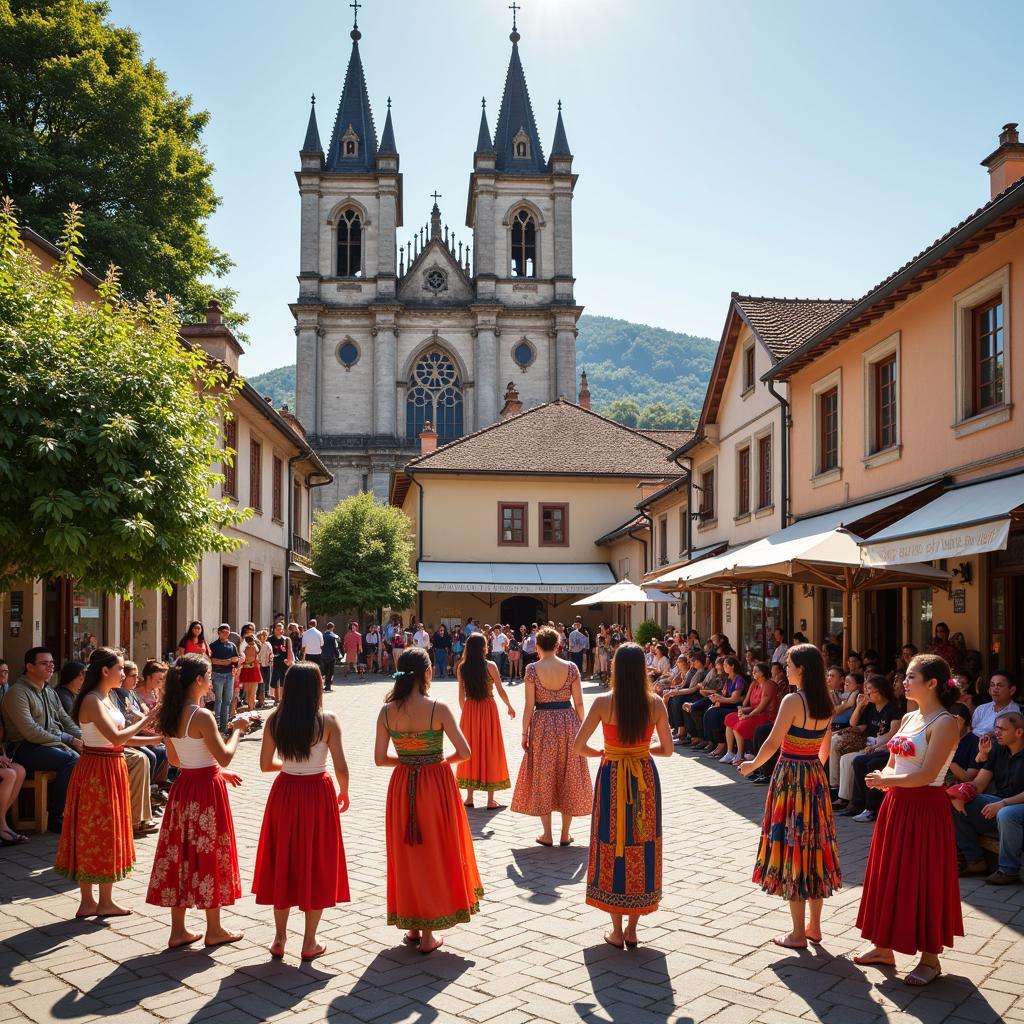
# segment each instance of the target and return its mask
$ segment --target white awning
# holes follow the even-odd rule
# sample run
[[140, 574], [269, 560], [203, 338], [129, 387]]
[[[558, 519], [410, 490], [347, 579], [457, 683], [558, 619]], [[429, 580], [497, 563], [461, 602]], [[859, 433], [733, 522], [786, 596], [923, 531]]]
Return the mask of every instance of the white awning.
[[309, 567], [297, 562], [291, 562], [288, 567], [290, 573], [305, 575], [310, 577], [320, 579], [319, 575]]
[[1005, 549], [1009, 535], [1012, 512], [1024, 505], [1024, 472], [1014, 475], [967, 485], [948, 490], [921, 508], [876, 534], [862, 546], [866, 565], [893, 564], [965, 557]]
[[676, 598], [656, 590], [646, 591], [626, 578], [623, 580], [573, 603], [574, 606], [584, 606], [602, 603], [620, 604], [663, 603], [674, 602]]
[[446, 592], [520, 594], [593, 594], [617, 582], [607, 563], [480, 563], [420, 561], [417, 566], [420, 592]]

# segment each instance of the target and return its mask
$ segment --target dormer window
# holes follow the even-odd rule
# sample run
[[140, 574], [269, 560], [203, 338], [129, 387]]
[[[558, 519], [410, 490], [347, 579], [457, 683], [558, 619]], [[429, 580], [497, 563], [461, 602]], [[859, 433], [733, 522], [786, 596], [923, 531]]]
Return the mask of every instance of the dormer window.
[[512, 277], [535, 277], [537, 273], [536, 262], [536, 228], [534, 218], [528, 210], [520, 209], [513, 218], [511, 235], [512, 253], [511, 265]]
[[361, 254], [362, 245], [361, 220], [358, 212], [350, 208], [343, 211], [337, 222], [337, 277], [362, 277]]
[[359, 144], [360, 140], [358, 135], [350, 124], [341, 139], [341, 154], [343, 158], [356, 158], [359, 154]]
[[518, 160], [529, 160], [531, 156], [530, 145], [530, 140], [525, 130], [521, 127], [513, 139], [513, 148], [514, 158]]

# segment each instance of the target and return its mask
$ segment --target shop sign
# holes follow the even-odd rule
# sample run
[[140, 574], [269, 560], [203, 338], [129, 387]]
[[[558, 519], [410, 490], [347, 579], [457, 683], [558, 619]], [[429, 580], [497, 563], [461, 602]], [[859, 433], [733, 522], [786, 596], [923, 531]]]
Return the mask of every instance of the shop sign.
[[604, 588], [605, 584], [598, 586], [590, 584], [492, 584], [449, 582], [421, 582], [418, 589], [423, 592], [459, 593], [514, 594], [592, 594]]
[[1005, 548], [1009, 534], [1010, 519], [1002, 519], [994, 522], [990, 522], [907, 538], [865, 544], [863, 548], [866, 564], [871, 565], [902, 564], [913, 562], [927, 562], [947, 558], [961, 558]]
[[11, 591], [10, 596], [9, 629], [9, 636], [16, 637], [20, 636], [21, 628], [23, 619], [24, 591]]
[[966, 614], [966, 593], [965, 589], [958, 589], [953, 591], [952, 595], [953, 601], [953, 612], [957, 615], [961, 615]]

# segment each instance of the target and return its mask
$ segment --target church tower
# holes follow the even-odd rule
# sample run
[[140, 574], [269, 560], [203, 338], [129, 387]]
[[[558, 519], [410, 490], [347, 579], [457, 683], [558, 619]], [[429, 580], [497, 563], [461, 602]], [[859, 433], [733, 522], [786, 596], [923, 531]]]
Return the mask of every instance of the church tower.
[[313, 99], [297, 172], [301, 208], [299, 296], [291, 308], [296, 321], [296, 411], [313, 445], [336, 478], [332, 487], [318, 488], [314, 499], [326, 508], [363, 489], [385, 498], [392, 474], [418, 453], [420, 432], [430, 423], [442, 444], [497, 421], [507, 383], [514, 380], [525, 409], [562, 396], [575, 400], [575, 324], [582, 311], [573, 298], [571, 206], [575, 177], [559, 101], [551, 155], [545, 159], [518, 49], [520, 35], [514, 21], [511, 53], [493, 141], [483, 107], [473, 159], [466, 223], [472, 234], [460, 240], [444, 221], [438, 193], [434, 193], [428, 221], [406, 238], [398, 238], [403, 224], [403, 192], [390, 98], [383, 130], [378, 139], [360, 51], [361, 31], [354, 24], [350, 60], [326, 151], [322, 143]]

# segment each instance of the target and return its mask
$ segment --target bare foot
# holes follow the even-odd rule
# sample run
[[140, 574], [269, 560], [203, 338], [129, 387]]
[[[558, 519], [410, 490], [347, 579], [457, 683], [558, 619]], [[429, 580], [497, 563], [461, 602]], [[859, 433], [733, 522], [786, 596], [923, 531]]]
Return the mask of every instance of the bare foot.
[[819, 944], [822, 942], [822, 935], [821, 931], [813, 932], [809, 929], [805, 931], [806, 938], [812, 943]]
[[168, 949], [174, 949], [184, 947], [192, 944], [203, 938], [202, 933], [185, 931], [179, 934], [172, 933], [167, 946]]
[[623, 938], [625, 943], [628, 947], [635, 948], [638, 944], [638, 939], [636, 929], [627, 929], [629, 928], [623, 930]]
[[490, 802], [486, 805], [488, 809], [498, 809], [505, 805], [494, 802]]
[[327, 952], [327, 945], [322, 943], [318, 943], [313, 946], [303, 950], [300, 958], [304, 961], [309, 961], [313, 960]]
[[204, 940], [204, 945], [208, 948], [236, 942], [240, 940], [245, 936], [240, 932], [232, 932], [222, 929], [214, 932], [207, 931]]
[[608, 944], [619, 949], [624, 949], [624, 942], [622, 934], [613, 931], [604, 933], [604, 941]]
[[423, 941], [421, 940], [418, 947], [420, 953], [426, 955], [440, 948], [444, 943], [444, 939], [439, 937], [428, 945], [424, 945]]
[[790, 949], [806, 949], [807, 945], [807, 941], [806, 937], [800, 937], [790, 933], [773, 936], [772, 942], [778, 946]]
[[285, 941], [276, 938], [273, 943], [267, 948], [272, 958], [281, 959], [285, 956]]
[[891, 952], [883, 952], [877, 947], [873, 947], [863, 953], [857, 954], [853, 956], [853, 962], [861, 966], [867, 966], [869, 965], [895, 967], [895, 958]]
[[549, 836], [542, 836], [536, 838], [535, 842], [540, 845], [544, 846], [549, 847], [553, 846], [553, 839]]
[[420, 931], [417, 929], [411, 929], [403, 935], [403, 942], [407, 944], [415, 945], [419, 943], [420, 937]]
[[83, 901], [76, 912], [75, 919], [83, 919], [97, 915], [98, 909], [96, 902], [87, 903]]
[[98, 904], [95, 912], [97, 917], [104, 918], [126, 916], [132, 915], [133, 910], [121, 907], [112, 902], [110, 903], [102, 903]]

